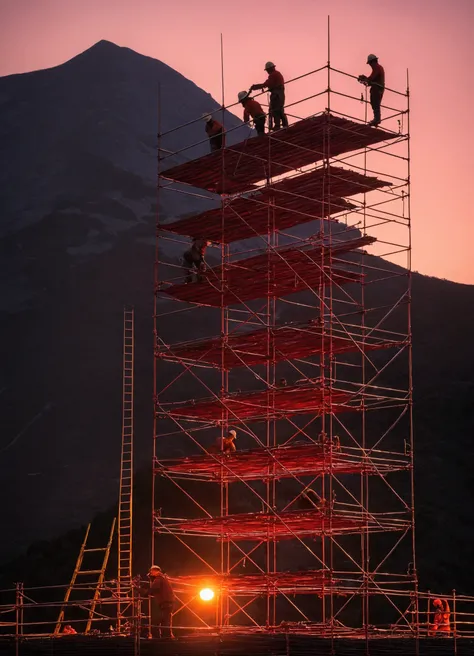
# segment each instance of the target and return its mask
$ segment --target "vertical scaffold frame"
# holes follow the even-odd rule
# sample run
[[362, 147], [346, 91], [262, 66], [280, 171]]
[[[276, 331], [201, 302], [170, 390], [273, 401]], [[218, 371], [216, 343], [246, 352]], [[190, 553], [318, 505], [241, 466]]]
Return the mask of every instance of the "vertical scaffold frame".
[[[216, 114], [227, 130], [226, 148], [198, 157], [208, 139], [175, 152], [167, 149], [170, 134], [190, 127], [191, 123], [159, 134], [154, 313], [154, 357], [153, 558], [168, 570], [178, 597], [175, 624], [200, 630], [217, 626], [220, 631], [309, 631], [328, 637], [380, 635], [381, 629], [409, 636], [419, 635], [414, 529], [411, 320], [411, 256], [409, 90], [385, 89], [382, 126], [368, 127], [368, 94], [354, 95], [357, 78], [332, 66], [328, 49], [327, 65], [287, 82], [289, 128], [232, 143], [234, 131], [224, 100]], [[189, 238], [209, 239], [208, 268], [185, 285], [180, 256], [189, 246]], [[195, 206], [193, 215], [171, 221], [162, 213], [167, 199], [178, 193]], [[230, 429], [237, 431], [237, 452], [225, 453], [216, 446]], [[207, 605], [198, 598], [201, 587], [211, 587], [217, 596]], [[307, 87], [316, 88], [322, 78], [321, 91], [308, 96]], [[301, 84], [305, 91], [301, 100], [294, 100]]]

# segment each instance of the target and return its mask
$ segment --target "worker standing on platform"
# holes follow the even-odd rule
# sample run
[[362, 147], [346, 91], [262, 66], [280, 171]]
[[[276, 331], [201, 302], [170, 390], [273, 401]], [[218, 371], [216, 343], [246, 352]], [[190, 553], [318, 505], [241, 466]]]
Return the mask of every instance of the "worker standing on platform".
[[186, 274], [185, 281], [186, 284], [192, 282], [193, 278], [193, 271], [197, 272], [197, 279], [199, 283], [202, 279], [201, 274], [205, 272], [207, 267], [204, 258], [207, 247], [212, 243], [209, 240], [194, 238], [190, 248], [183, 253], [183, 266]]
[[385, 87], [385, 74], [384, 69], [378, 62], [378, 57], [373, 54], [369, 54], [367, 60], [367, 64], [371, 65], [372, 71], [369, 77], [359, 74], [358, 81], [370, 87], [370, 101], [374, 114], [374, 118], [368, 125], [376, 127], [381, 123], [381, 104]]
[[207, 134], [209, 138], [210, 147], [212, 152], [225, 148], [225, 131], [221, 123], [215, 119], [213, 117], [211, 114], [204, 114], [203, 118], [205, 122], [205, 129]]
[[152, 599], [151, 610], [151, 627], [152, 637], [173, 637], [172, 632], [172, 609], [175, 598], [172, 587], [168, 579], [163, 573], [159, 566], [154, 565], [149, 570], [148, 577], [150, 582], [149, 587], [149, 595]]
[[267, 80], [260, 84], [255, 84], [250, 87], [250, 91], [268, 89], [270, 93], [269, 131], [273, 130], [273, 126], [276, 130], [280, 129], [280, 123], [284, 128], [288, 126], [288, 120], [284, 110], [285, 102], [285, 85], [283, 76], [276, 68], [274, 63], [270, 61], [265, 64], [265, 70], [268, 75]]
[[248, 123], [251, 117], [253, 120], [258, 136], [261, 136], [265, 134], [265, 124], [266, 116], [260, 104], [254, 99], [249, 96], [249, 92], [242, 91], [238, 93], [238, 99], [244, 108], [244, 115], [243, 119], [245, 123]]
[[433, 605], [435, 609], [433, 623], [430, 628], [429, 635], [436, 635], [437, 633], [450, 634], [450, 608], [447, 599], [437, 598], [433, 600]]

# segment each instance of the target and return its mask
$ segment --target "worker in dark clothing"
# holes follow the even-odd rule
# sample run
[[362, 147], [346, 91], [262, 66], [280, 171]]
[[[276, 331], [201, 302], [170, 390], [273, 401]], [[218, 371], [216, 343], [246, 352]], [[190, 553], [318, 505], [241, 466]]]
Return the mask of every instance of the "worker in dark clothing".
[[261, 136], [265, 134], [265, 124], [266, 116], [260, 104], [254, 99], [249, 96], [249, 92], [243, 91], [238, 93], [238, 99], [244, 108], [244, 117], [243, 119], [245, 123], [249, 122], [252, 117], [258, 136]]
[[211, 150], [211, 152], [225, 148], [225, 132], [223, 127], [221, 123], [215, 119], [209, 114], [204, 114], [203, 118], [205, 122], [205, 129], [208, 136]]
[[433, 605], [435, 609], [433, 621], [428, 634], [432, 636], [439, 634], [449, 635], [450, 631], [450, 608], [447, 599], [437, 598], [433, 600]]
[[202, 279], [202, 275], [206, 270], [206, 265], [204, 257], [207, 248], [211, 243], [209, 240], [194, 238], [190, 248], [183, 253], [183, 266], [186, 274], [185, 283], [189, 283], [193, 281], [193, 272], [197, 272], [197, 279], [199, 283]]
[[369, 77], [361, 75], [357, 78], [360, 82], [370, 87], [370, 101], [374, 114], [374, 118], [368, 125], [376, 127], [381, 123], [381, 104], [385, 87], [385, 74], [384, 69], [378, 62], [377, 56], [373, 54], [368, 54], [367, 62], [371, 67], [372, 71]]
[[175, 598], [172, 587], [168, 579], [163, 573], [159, 566], [154, 565], [149, 569], [148, 577], [150, 581], [148, 594], [152, 598], [151, 611], [151, 619], [152, 637], [173, 637], [172, 632], [172, 609]]
[[268, 75], [267, 80], [260, 84], [255, 84], [250, 87], [250, 91], [268, 89], [270, 93], [269, 130], [270, 132], [275, 126], [275, 130], [280, 129], [280, 122], [284, 128], [288, 126], [288, 121], [284, 110], [285, 102], [285, 87], [283, 75], [277, 70], [274, 63], [269, 61], [265, 65], [265, 70]]

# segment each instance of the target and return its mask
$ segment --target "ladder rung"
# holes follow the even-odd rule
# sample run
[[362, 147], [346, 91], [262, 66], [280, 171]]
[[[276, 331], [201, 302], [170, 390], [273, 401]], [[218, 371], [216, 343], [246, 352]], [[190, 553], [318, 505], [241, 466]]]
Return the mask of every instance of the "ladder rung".
[[102, 570], [82, 570], [77, 572], [78, 575], [84, 575], [101, 574], [102, 572]]
[[108, 549], [105, 547], [101, 547], [99, 548], [86, 548], [83, 553], [102, 552], [106, 551]]

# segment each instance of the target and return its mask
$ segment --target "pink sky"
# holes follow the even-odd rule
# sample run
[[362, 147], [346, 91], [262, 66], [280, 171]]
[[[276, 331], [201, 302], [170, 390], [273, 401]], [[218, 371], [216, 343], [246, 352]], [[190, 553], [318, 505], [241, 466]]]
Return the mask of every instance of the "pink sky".
[[327, 15], [331, 15], [331, 59], [333, 66], [356, 74], [366, 72], [365, 59], [369, 52], [377, 53], [386, 70], [388, 86], [403, 90], [408, 67], [411, 88], [413, 267], [422, 273], [474, 285], [474, 259], [471, 252], [474, 236], [470, 189], [474, 184], [472, 113], [474, 105], [472, 75], [474, 60], [474, 0], [275, 0], [265, 3], [244, 3], [200, 0], [2, 0], [0, 30], [0, 76], [49, 67], [62, 63], [103, 38], [163, 61], [221, 100], [220, 33], [224, 35], [226, 104], [234, 102], [237, 91], [263, 79], [263, 63], [269, 59], [274, 60], [287, 79], [325, 64], [327, 56]]

